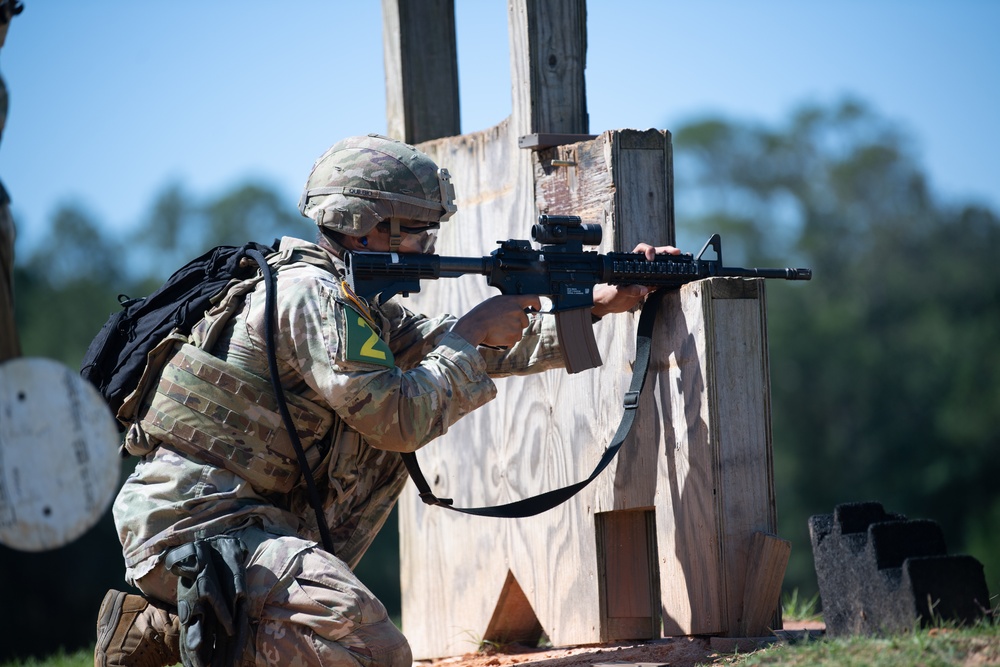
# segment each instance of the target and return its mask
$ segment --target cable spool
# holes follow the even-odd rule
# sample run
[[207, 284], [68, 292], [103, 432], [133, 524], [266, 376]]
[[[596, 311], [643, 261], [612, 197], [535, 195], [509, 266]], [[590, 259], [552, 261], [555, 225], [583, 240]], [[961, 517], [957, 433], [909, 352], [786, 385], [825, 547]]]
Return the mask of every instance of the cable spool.
[[118, 450], [120, 439], [114, 419], [99, 393], [76, 372], [51, 359], [19, 357], [0, 364], [0, 543], [15, 549], [34, 552], [54, 549], [70, 543], [95, 525], [107, 508], [118, 486], [121, 465]]

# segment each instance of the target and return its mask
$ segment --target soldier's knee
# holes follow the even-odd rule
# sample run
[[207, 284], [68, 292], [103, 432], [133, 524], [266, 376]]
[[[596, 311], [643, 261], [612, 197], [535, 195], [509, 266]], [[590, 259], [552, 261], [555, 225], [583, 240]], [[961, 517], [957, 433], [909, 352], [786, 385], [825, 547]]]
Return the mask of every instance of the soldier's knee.
[[408, 642], [405, 637], [388, 618], [384, 622], [367, 625], [357, 630], [354, 634], [353, 640], [362, 643], [363, 649], [357, 652], [365, 655], [366, 661], [370, 659], [373, 666], [384, 667], [412, 667], [412, 653]]

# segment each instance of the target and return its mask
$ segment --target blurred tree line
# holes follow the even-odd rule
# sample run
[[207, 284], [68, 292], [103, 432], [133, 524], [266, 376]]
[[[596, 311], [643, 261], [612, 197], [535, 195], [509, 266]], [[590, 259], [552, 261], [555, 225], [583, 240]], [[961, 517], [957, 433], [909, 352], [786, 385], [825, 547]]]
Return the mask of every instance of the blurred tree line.
[[[910, 142], [889, 121], [854, 100], [832, 106], [801, 108], [779, 128], [714, 117], [689, 123], [674, 132], [678, 235], [682, 247], [696, 251], [711, 232], [722, 233], [727, 265], [811, 266], [815, 278], [808, 284], [768, 284], [769, 335], [775, 471], [780, 533], [794, 543], [785, 587], [809, 596], [816, 591], [806, 520], [843, 502], [876, 499], [892, 511], [940, 522], [952, 553], [969, 552], [985, 564], [991, 592], [1000, 591], [1000, 456], [1000, 279], [1000, 224], [995, 213], [978, 206], [945, 204], [935, 199]], [[116, 237], [81, 210], [64, 206], [51, 221], [50, 243], [19, 254], [15, 277], [17, 320], [25, 355], [54, 358], [76, 368], [90, 340], [117, 305], [117, 294], [146, 295], [182, 263], [214, 245], [270, 240], [283, 234], [311, 238], [314, 229], [267, 186], [249, 183], [208, 201], [198, 201], [176, 184], [165, 188], [133, 235]], [[125, 588], [120, 550], [109, 512], [94, 530], [72, 544], [50, 553], [27, 554], [0, 547], [4, 612], [0, 659], [92, 645], [97, 609], [107, 588]], [[398, 534], [393, 519], [359, 567], [359, 574], [396, 616], [399, 612]], [[126, 460], [123, 475], [135, 464]]]
[[996, 213], [979, 206], [941, 203], [934, 197], [909, 139], [892, 123], [857, 101], [847, 100], [828, 108], [811, 106], [795, 111], [784, 125], [774, 128], [716, 118], [705, 119], [683, 126], [674, 135], [677, 206], [681, 239], [695, 239], [715, 230], [722, 234], [727, 265], [810, 266], [815, 274], [811, 283], [768, 282], [768, 311], [775, 474], [780, 533], [794, 544], [785, 586], [812, 595], [816, 589], [807, 524], [810, 515], [832, 512], [837, 503], [871, 500], [881, 502], [888, 510], [941, 523], [950, 553], [969, 553], [984, 563], [990, 592], [1000, 593], [1000, 379], [1000, 225]]

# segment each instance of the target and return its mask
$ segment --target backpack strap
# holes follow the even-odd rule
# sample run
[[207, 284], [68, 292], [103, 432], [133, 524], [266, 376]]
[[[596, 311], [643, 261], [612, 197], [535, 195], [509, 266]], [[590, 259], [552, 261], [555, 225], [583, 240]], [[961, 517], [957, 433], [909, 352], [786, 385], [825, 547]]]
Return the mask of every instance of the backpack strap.
[[[264, 278], [262, 273], [258, 272], [246, 279], [234, 279], [218, 294], [212, 299], [212, 307], [205, 312], [204, 317], [193, 326], [190, 335], [190, 343], [207, 350], [214, 349], [219, 337], [229, 322], [243, 306], [244, 300]], [[280, 272], [297, 264], [305, 264], [317, 267], [334, 275], [340, 274], [330, 257], [322, 249], [305, 246], [293, 246], [267, 253], [257, 252], [263, 255], [272, 272]], [[249, 252], [256, 249], [247, 247], [240, 260], [240, 267], [248, 267], [257, 265]], [[280, 245], [277, 240], [274, 245]]]
[[266, 287], [266, 302], [265, 335], [267, 342], [267, 356], [273, 389], [277, 404], [295, 452], [302, 475], [306, 485], [308, 500], [315, 514], [323, 548], [330, 554], [334, 554], [333, 543], [326, 521], [319, 495], [307, 458], [290, 414], [279, 375], [275, 347], [275, 332], [277, 305], [275, 280], [270, 266], [264, 256], [256, 250], [248, 250], [246, 254], [259, 264]]
[[517, 501], [496, 506], [468, 508], [454, 507], [452, 499], [439, 498], [434, 495], [421, 471], [415, 453], [401, 453], [402, 459], [419, 492], [420, 498], [427, 504], [440, 506], [453, 511], [474, 515], [502, 518], [522, 518], [536, 515], [551, 509], [564, 502], [588, 485], [611, 463], [632, 430], [640, 396], [645, 380], [651, 355], [651, 341], [656, 315], [665, 292], [661, 290], [650, 294], [642, 310], [637, 328], [636, 358], [629, 390], [625, 394], [623, 403], [624, 413], [612, 441], [588, 478], [580, 482]]

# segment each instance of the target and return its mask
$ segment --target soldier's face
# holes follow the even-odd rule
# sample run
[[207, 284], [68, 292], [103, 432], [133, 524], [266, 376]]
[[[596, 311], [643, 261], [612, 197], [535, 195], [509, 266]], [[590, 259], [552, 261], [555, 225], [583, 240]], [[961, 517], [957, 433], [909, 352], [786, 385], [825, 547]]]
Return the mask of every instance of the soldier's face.
[[[437, 229], [427, 227], [425, 223], [416, 223], [422, 226], [409, 226], [404, 223], [401, 227], [401, 242], [397, 252], [406, 253], [428, 253], [433, 252]], [[389, 252], [391, 248], [389, 227], [387, 223], [379, 223], [367, 236], [368, 246], [354, 248], [362, 251], [366, 250], [374, 252]]]

